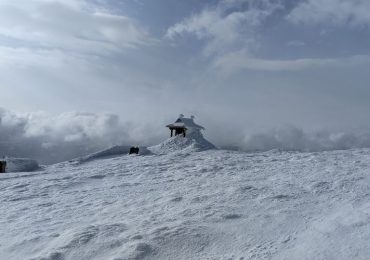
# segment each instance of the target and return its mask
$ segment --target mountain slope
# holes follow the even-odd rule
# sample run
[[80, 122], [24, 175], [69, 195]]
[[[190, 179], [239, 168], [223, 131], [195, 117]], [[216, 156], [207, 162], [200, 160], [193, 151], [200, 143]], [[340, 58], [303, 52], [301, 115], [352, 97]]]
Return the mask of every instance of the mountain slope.
[[370, 179], [370, 149], [312, 153], [273, 152], [254, 154], [217, 150], [195, 152], [181, 151], [159, 155], [133, 156], [124, 155], [119, 157], [89, 161], [83, 164], [62, 163], [50, 166], [39, 172], [6, 174], [0, 175], [0, 259], [368, 259], [370, 236], [370, 205], [369, 201]]

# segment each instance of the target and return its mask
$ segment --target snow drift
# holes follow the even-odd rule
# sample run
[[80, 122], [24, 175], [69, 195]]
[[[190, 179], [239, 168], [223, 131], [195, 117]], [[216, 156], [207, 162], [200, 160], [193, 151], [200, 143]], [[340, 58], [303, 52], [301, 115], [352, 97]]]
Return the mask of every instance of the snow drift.
[[[102, 150], [92, 154], [82, 157], [72, 160], [71, 161], [71, 162], [80, 163], [87, 162], [93, 160], [101, 159], [123, 155], [127, 155], [129, 153], [131, 146], [117, 146], [119, 145], [106, 149]], [[139, 155], [146, 155], [150, 153], [150, 151], [145, 147], [139, 147]]]
[[10, 178], [5, 174], [0, 176], [0, 259], [92, 259], [97, 260], [132, 259], [211, 259], [306, 260], [329, 259], [343, 260], [352, 259], [368, 259], [370, 254], [370, 222], [369, 183], [370, 149], [307, 153], [295, 152], [270, 152], [250, 154], [236, 151], [212, 150], [184, 154], [176, 152], [158, 156], [123, 156], [89, 161], [83, 164], [72, 164], [68, 163], [46, 166], [40, 174], [16, 174]]
[[148, 148], [152, 153], [159, 154], [166, 154], [181, 151], [185, 152], [198, 151], [203, 151], [211, 149], [217, 149], [214, 145], [204, 138], [200, 130], [190, 130], [184, 138], [182, 135], [172, 137], [157, 145]]

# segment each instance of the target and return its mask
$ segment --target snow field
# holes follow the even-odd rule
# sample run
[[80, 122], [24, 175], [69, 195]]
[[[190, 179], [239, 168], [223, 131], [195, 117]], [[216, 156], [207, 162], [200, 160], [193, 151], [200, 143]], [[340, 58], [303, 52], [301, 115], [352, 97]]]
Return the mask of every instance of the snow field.
[[273, 151], [268, 153], [250, 154], [219, 150], [196, 152], [180, 151], [163, 155], [125, 156], [91, 161], [81, 164], [62, 163], [47, 167], [43, 171], [32, 173], [18, 173], [0, 176], [0, 259], [352, 259], [367, 259], [370, 252], [370, 185], [369, 166], [370, 149], [312, 153], [294, 153]]

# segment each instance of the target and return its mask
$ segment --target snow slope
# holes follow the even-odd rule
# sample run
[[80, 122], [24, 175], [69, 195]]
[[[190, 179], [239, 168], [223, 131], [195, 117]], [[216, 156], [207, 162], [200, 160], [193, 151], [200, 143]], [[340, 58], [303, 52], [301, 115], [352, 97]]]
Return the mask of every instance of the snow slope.
[[6, 174], [0, 175], [0, 259], [191, 259], [370, 259], [370, 149], [352, 150], [314, 153], [280, 152], [275, 151], [255, 154], [221, 150], [209, 150], [197, 152], [179, 151], [160, 155], [136, 156], [123, 155], [118, 157], [87, 161], [83, 164], [62, 163], [50, 166], [39, 172]]
[[[129, 153], [131, 146], [121, 146], [117, 145], [92, 154], [82, 157], [72, 160], [71, 161], [71, 162], [78, 163], [82, 163], [94, 160], [106, 158], [119, 156], [122, 155], [126, 155]], [[145, 147], [139, 147], [139, 154], [141, 155], [145, 155], [150, 154], [150, 151]]]

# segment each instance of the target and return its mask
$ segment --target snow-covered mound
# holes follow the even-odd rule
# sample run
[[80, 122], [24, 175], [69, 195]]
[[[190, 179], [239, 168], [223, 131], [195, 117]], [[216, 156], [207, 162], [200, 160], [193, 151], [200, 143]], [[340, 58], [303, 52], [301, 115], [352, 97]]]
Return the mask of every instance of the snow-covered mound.
[[[73, 162], [80, 163], [87, 162], [92, 160], [103, 159], [105, 158], [128, 154], [130, 150], [131, 146], [113, 146], [113, 147], [99, 151], [95, 153], [82, 157], [72, 160], [70, 161]], [[139, 154], [141, 155], [145, 155], [150, 154], [150, 151], [145, 147], [139, 147]]]
[[187, 133], [186, 138], [181, 135], [172, 137], [157, 145], [148, 148], [152, 153], [159, 154], [166, 154], [179, 151], [189, 152], [192, 151], [203, 151], [217, 148], [214, 145], [204, 138], [200, 130], [192, 130]]
[[7, 172], [29, 172], [38, 170], [40, 167], [37, 161], [31, 159], [25, 158], [8, 158], [6, 159], [7, 165]]
[[68, 163], [46, 166], [42, 172], [36, 174], [22, 173], [12, 175], [0, 174], [0, 259], [90, 259], [95, 260], [132, 259], [185, 259], [280, 260], [369, 259], [370, 245], [370, 149], [308, 153], [275, 151], [255, 154], [221, 150], [146, 156], [124, 156], [90, 161], [83, 164], [72, 164]]

